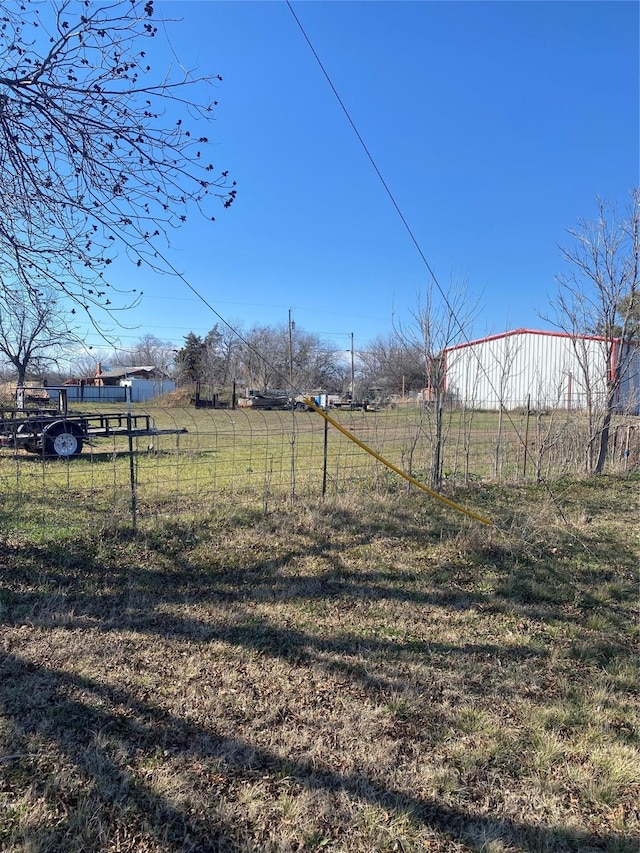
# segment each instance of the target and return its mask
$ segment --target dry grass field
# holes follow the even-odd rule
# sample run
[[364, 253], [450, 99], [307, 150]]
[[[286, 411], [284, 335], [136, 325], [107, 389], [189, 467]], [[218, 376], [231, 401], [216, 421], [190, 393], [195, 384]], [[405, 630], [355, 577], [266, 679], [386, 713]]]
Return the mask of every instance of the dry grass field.
[[208, 513], [166, 522], [138, 533], [60, 530], [36, 537], [16, 533], [0, 541], [0, 850], [21, 852], [137, 851], [342, 851], [433, 851], [637, 853], [640, 836], [640, 743], [637, 606], [638, 602], [638, 476], [558, 483], [552, 500], [543, 487], [484, 487], [472, 503], [498, 519], [508, 534], [469, 523], [419, 494], [351, 496], [311, 506], [301, 501], [273, 512], [219, 503]]
[[[86, 440], [81, 454], [68, 462], [9, 447], [0, 449], [0, 535], [44, 534], [55, 537], [56, 531], [74, 529], [78, 535], [107, 527], [162, 525], [166, 519], [187, 522], [211, 505], [240, 505], [266, 513], [295, 497], [309, 504], [355, 496], [389, 497], [405, 491], [408, 485], [371, 455], [313, 413], [251, 410], [207, 410], [183, 407], [147, 409], [133, 407], [135, 415], [152, 417], [157, 427], [172, 434], [128, 438], [123, 434]], [[442, 451], [442, 490], [448, 497], [457, 491], [462, 505], [493, 517], [493, 506], [483, 504], [477, 488], [540, 482], [554, 483], [560, 477], [581, 476], [585, 469], [583, 413], [552, 413], [532, 419], [529, 430], [523, 414], [511, 413], [502, 423], [497, 412], [453, 412]], [[388, 409], [376, 412], [340, 412], [332, 414], [356, 439], [426, 484], [432, 483], [432, 435], [425, 411]], [[607, 472], [624, 475], [640, 467], [640, 419], [619, 417], [612, 431]], [[85, 406], [84, 414], [112, 415], [111, 407]]]

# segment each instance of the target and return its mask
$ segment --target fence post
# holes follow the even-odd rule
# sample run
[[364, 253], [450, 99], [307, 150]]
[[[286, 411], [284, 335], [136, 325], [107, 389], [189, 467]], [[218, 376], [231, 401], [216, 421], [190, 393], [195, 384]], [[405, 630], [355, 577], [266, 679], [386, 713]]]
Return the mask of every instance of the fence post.
[[292, 430], [290, 442], [291, 447], [290, 466], [290, 501], [292, 505], [295, 502], [296, 490], [296, 464], [295, 455], [296, 431], [295, 417], [292, 410]]
[[129, 459], [130, 477], [132, 526], [135, 531], [137, 524], [137, 499], [133, 441], [132, 428], [131, 401], [131, 386], [125, 386], [125, 395], [127, 406], [127, 429], [128, 437]]
[[523, 462], [523, 480], [526, 480], [527, 459], [528, 451], [529, 420], [530, 418], [530, 395], [528, 395], [527, 400], [526, 422], [525, 427], [524, 453]]
[[324, 427], [323, 450], [323, 465], [322, 488], [322, 498], [324, 499], [326, 493], [327, 477], [328, 455], [328, 421], [323, 419]]

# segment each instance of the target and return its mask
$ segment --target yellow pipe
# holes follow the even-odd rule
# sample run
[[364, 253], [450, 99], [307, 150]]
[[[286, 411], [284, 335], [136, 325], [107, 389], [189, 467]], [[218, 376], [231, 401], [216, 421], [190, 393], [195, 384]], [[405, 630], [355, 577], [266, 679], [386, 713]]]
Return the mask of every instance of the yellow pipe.
[[493, 526], [492, 521], [454, 502], [431, 489], [383, 457], [350, 432], [318, 406], [313, 399], [304, 397], [305, 402], [311, 409], [319, 414], [336, 429], [388, 468], [435, 499], [453, 509], [469, 517], [486, 525]]

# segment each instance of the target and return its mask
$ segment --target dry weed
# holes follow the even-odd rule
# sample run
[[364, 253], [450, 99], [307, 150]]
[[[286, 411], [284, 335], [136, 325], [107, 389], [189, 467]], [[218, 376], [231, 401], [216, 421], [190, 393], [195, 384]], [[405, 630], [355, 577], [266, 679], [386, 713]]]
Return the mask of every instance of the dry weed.
[[456, 529], [452, 519], [413, 494], [392, 500], [335, 502], [320, 508], [290, 506], [272, 514], [218, 506], [209, 517], [165, 524], [132, 537], [65, 538], [61, 532], [49, 542], [4, 541], [0, 555], [2, 633], [0, 667], [0, 848], [13, 851], [243, 851], [365, 853], [376, 851], [526, 851], [637, 851], [640, 770], [635, 611], [637, 554], [629, 538], [632, 480], [576, 486], [575, 502], [595, 514], [576, 538], [574, 527], [538, 528], [540, 490], [517, 490], [520, 519], [530, 506], [527, 541], [475, 528]]

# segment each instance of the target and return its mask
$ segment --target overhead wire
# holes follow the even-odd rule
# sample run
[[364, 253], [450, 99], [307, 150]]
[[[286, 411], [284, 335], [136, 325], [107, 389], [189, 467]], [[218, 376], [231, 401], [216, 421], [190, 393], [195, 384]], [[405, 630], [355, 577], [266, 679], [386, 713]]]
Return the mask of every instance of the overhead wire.
[[305, 40], [316, 60], [327, 82], [335, 96], [346, 118], [384, 188], [390, 200], [435, 284], [449, 310], [450, 308], [446, 295], [439, 282], [409, 224], [384, 177], [358, 129], [332, 80], [296, 14], [289, 0], [285, 1]]
[[[401, 209], [328, 73], [295, 12], [289, 0], [284, 0], [357, 138], [408, 234], [451, 316], [458, 327], [464, 340], [469, 343], [465, 330], [438, 279]], [[501, 529], [495, 522], [460, 505], [431, 489], [376, 452], [319, 407], [313, 400], [306, 398], [309, 408], [317, 412], [329, 423], [348, 438], [391, 470], [448, 507], [486, 525]], [[305, 395], [300, 390], [292, 386], [291, 382], [236, 328], [227, 320], [195, 286], [190, 283], [184, 274], [180, 272], [162, 252], [154, 248], [156, 255], [167, 267], [212, 313], [228, 329], [252, 352], [264, 362], [290, 389], [292, 394]], [[521, 442], [522, 438], [508, 411], [503, 409]], [[485, 369], [490, 388], [496, 392]], [[483, 367], [478, 356], [478, 363]]]
[[[369, 149], [326, 68], [297, 15], [290, 0], [284, 0], [303, 37], [346, 118], [384, 189], [419, 255], [459, 332], [465, 343], [471, 344], [463, 324], [438, 279], [409, 223]], [[520, 444], [526, 448], [525, 440], [493, 383], [489, 373], [478, 354], [472, 350], [478, 366], [489, 386], [500, 402], [500, 409], [514, 430]], [[549, 485], [546, 481], [544, 485], [553, 501], [558, 505]], [[560, 514], [567, 525], [569, 524], [558, 506]], [[586, 543], [580, 543], [587, 549]]]
[[423, 483], [405, 472], [397, 466], [382, 456], [331, 417], [312, 400], [292, 384], [288, 378], [276, 367], [249, 341], [229, 322], [214, 307], [197, 288], [196, 289], [162, 252], [156, 249], [155, 254], [180, 281], [254, 354], [280, 378], [293, 395], [304, 397], [309, 408], [321, 415], [324, 420], [332, 425], [346, 437], [390, 469], [444, 505], [479, 522], [489, 526], [495, 526], [493, 521], [472, 511], [429, 488]]
[[[339, 104], [390, 200], [419, 255], [459, 332], [461, 337], [467, 345], [471, 343], [464, 327], [458, 316], [458, 312], [451, 303], [446, 292], [440, 283], [409, 223], [364, 140], [331, 78], [298, 17], [292, 7], [290, 0], [284, 0]], [[501, 396], [492, 382], [490, 374], [475, 351], [473, 354], [489, 386], [499, 401]], [[508, 410], [501, 401], [500, 406], [514, 430], [521, 444], [525, 443]]]

